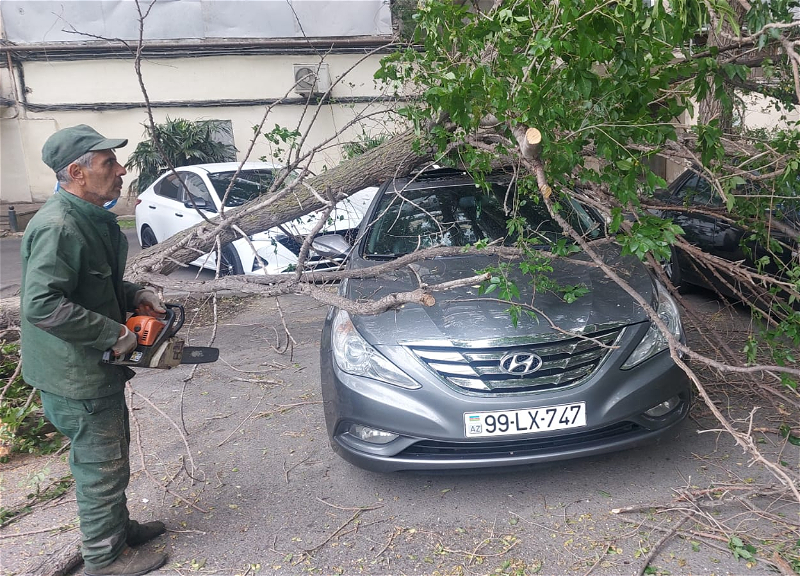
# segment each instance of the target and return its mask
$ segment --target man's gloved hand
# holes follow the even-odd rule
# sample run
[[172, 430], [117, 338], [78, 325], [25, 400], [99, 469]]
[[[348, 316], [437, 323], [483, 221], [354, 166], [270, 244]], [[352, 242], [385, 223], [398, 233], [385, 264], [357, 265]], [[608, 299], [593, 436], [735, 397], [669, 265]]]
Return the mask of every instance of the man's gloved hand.
[[155, 292], [149, 289], [142, 289], [137, 291], [134, 297], [134, 307], [137, 314], [141, 315], [145, 315], [153, 317], [161, 317], [166, 311], [163, 305]]
[[133, 332], [124, 325], [122, 325], [122, 329], [118, 338], [114, 345], [111, 348], [115, 356], [122, 356], [130, 352], [136, 348], [137, 342], [137, 337]]

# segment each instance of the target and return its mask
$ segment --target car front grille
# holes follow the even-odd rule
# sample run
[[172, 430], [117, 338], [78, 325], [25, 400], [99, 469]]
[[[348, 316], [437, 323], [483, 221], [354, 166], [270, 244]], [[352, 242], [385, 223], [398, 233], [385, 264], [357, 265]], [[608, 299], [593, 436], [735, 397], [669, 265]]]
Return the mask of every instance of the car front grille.
[[[624, 328], [616, 327], [594, 332], [580, 337], [529, 343], [518, 342], [484, 346], [479, 343], [465, 343], [460, 345], [444, 342], [407, 344], [408, 348], [430, 368], [447, 382], [459, 389], [475, 392], [494, 393], [514, 393], [550, 390], [568, 387], [590, 376], [613, 349]], [[539, 367], [529, 373], [516, 373], [514, 368], [510, 372], [501, 365], [505, 359], [524, 359], [534, 357]], [[526, 369], [521, 366], [517, 371]]]
[[632, 422], [621, 422], [601, 429], [554, 436], [507, 439], [496, 441], [462, 442], [444, 442], [432, 440], [425, 440], [415, 443], [396, 455], [397, 458], [449, 460], [460, 460], [478, 458], [506, 458], [510, 456], [520, 457], [531, 456], [541, 453], [547, 453], [561, 449], [568, 449], [573, 446], [585, 448], [594, 444], [601, 444], [644, 431], [642, 427]]

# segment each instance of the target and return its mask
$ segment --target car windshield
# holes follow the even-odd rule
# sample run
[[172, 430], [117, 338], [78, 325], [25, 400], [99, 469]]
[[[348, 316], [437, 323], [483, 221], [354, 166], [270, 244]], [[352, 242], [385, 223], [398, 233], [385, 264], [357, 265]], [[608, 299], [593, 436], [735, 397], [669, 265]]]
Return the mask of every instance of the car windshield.
[[[420, 249], [442, 246], [465, 246], [479, 242], [502, 240], [505, 245], [512, 245], [518, 238], [518, 234], [509, 234], [508, 223], [514, 216], [505, 212], [505, 201], [508, 190], [507, 186], [495, 184], [489, 194], [473, 185], [448, 186], [405, 191], [401, 193], [387, 192], [382, 198], [366, 236], [364, 256], [400, 256]], [[557, 222], [552, 219], [543, 203], [528, 201], [519, 208], [516, 216], [522, 223], [525, 236], [541, 247], [547, 247], [566, 237]], [[590, 240], [604, 235], [604, 227], [599, 217], [576, 202], [562, 203], [562, 215], [578, 231]]]
[[[232, 207], [239, 206], [267, 192], [270, 188], [275, 178], [274, 171], [269, 169], [257, 169], [253, 170], [242, 170], [236, 180], [225, 203], [226, 207]], [[209, 173], [208, 177], [221, 201], [235, 174], [235, 170], [229, 172]]]

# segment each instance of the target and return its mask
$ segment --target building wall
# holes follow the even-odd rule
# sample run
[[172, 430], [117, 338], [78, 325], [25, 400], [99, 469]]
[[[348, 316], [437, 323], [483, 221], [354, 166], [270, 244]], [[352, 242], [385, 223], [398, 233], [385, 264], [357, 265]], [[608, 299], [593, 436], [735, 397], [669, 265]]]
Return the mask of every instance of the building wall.
[[[366, 57], [356, 54], [296, 55], [278, 54], [200, 56], [150, 59], [142, 61], [142, 74], [156, 123], [168, 118], [231, 120], [239, 160], [249, 147], [256, 126], [266, 117], [263, 129], [270, 130], [276, 125], [298, 130], [307, 137], [303, 150], [308, 151], [334, 136], [359, 114], [374, 114], [385, 111], [391, 104], [372, 78], [380, 60], [379, 54]], [[106, 136], [129, 139], [129, 145], [117, 153], [122, 162], [142, 139], [147, 118], [142, 94], [131, 58], [96, 58], [75, 60], [26, 61], [11, 76], [8, 68], [0, 68], [0, 96], [8, 101], [22, 101], [24, 96], [25, 105], [0, 107], [0, 199], [6, 202], [42, 201], [52, 193], [54, 179], [51, 171], [41, 162], [40, 151], [47, 137], [58, 129], [82, 123], [90, 124]], [[331, 81], [336, 82], [330, 94], [336, 103], [309, 103], [294, 90], [294, 64], [310, 64], [315, 67], [323, 60], [328, 67]], [[376, 134], [386, 130], [387, 116], [381, 114], [376, 117], [364, 119], [337, 136], [312, 158], [310, 168], [315, 172], [339, 162], [341, 153], [337, 146], [364, 132]], [[263, 136], [256, 138], [250, 160], [266, 156], [273, 161], [270, 143]]]
[[758, 128], [764, 128], [768, 130], [777, 129], [786, 129], [795, 124], [800, 120], [800, 115], [797, 111], [789, 112], [779, 112], [774, 99], [752, 95], [742, 96], [743, 103], [746, 108], [742, 118], [742, 123], [749, 128], [753, 129]]
[[[786, 129], [800, 120], [800, 112], [777, 112], [775, 100], [761, 95], [749, 94], [745, 95], [739, 94], [745, 109], [738, 121], [749, 130], [763, 129], [770, 131], [777, 129]], [[688, 166], [667, 160], [663, 162], [662, 171], [653, 170], [670, 182], [686, 170]], [[697, 124], [697, 117], [689, 117], [686, 113], [678, 122], [684, 125], [692, 126]], [[699, 106], [695, 103], [694, 110], [698, 110]]]

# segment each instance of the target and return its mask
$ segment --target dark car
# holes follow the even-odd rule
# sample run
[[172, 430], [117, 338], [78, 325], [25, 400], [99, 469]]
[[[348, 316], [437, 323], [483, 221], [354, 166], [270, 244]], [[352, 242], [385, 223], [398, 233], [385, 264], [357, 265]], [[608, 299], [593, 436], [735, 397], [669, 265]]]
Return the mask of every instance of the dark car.
[[[788, 204], [776, 205], [770, 216], [782, 225], [774, 227], [771, 231], [772, 238], [784, 244], [781, 249], [768, 249], [766, 243], [752, 240], [752, 234], [728, 218], [723, 199], [712, 187], [710, 183], [695, 170], [687, 169], [665, 189], [656, 192], [655, 196], [658, 200], [676, 207], [663, 210], [654, 210], [654, 214], [670, 219], [684, 230], [684, 236], [687, 241], [707, 253], [732, 262], [739, 262], [756, 269], [756, 262], [766, 256], [770, 261], [761, 268], [767, 274], [780, 275], [782, 266], [798, 261], [798, 240], [800, 236], [800, 219], [796, 206]], [[682, 250], [673, 249], [671, 261], [665, 263], [665, 271], [675, 287], [682, 288], [691, 285], [712, 289], [730, 297], [739, 297], [742, 290], [749, 291], [724, 272], [715, 273]], [[755, 182], [746, 182], [733, 192], [739, 195], [763, 193]]]
[[[655, 439], [677, 426], [688, 413], [691, 394], [689, 380], [669, 356], [665, 339], [631, 297], [580, 254], [554, 260], [551, 278], [562, 285], [583, 285], [590, 291], [569, 305], [554, 291], [538, 291], [533, 299], [532, 277], [508, 269], [520, 292], [519, 302], [532, 302], [544, 314], [511, 316], [508, 302], [480, 294], [477, 285], [437, 294], [433, 307], [411, 304], [377, 315], [352, 315], [341, 309], [330, 308], [321, 337], [321, 382], [327, 428], [333, 450], [355, 465], [376, 471], [437, 470], [523, 465], [623, 450]], [[463, 173], [440, 170], [383, 184], [367, 212], [361, 236], [350, 253], [348, 269], [360, 270], [428, 247], [473, 245], [480, 242], [514, 243], [508, 225], [515, 195], [507, 182], [496, 182], [488, 193]], [[497, 256], [462, 254], [424, 260], [374, 279], [349, 279], [340, 284], [340, 294], [352, 300], [374, 300], [389, 294], [470, 276], [483, 269], [501, 264]], [[601, 242], [603, 257], [657, 310], [676, 338], [684, 338], [677, 308], [671, 297], [638, 260], [622, 256], [615, 246]], [[527, 235], [543, 250], [566, 238], [543, 205], [529, 201], [518, 208]], [[578, 203], [563, 201], [563, 215], [590, 240], [604, 236], [604, 220]], [[318, 252], [333, 254], [351, 249], [341, 237], [327, 236], [314, 243]]]

